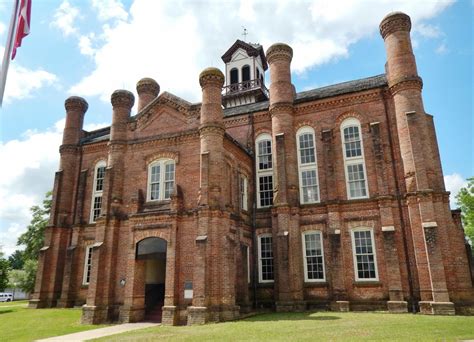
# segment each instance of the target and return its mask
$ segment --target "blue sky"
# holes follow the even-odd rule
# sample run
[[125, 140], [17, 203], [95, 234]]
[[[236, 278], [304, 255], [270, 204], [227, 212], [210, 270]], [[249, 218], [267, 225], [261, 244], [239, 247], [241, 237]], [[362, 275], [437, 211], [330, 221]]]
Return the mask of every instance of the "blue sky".
[[[124, 88], [135, 92], [135, 84], [141, 77], [152, 77], [160, 83], [161, 90], [171, 92], [192, 102], [200, 101], [199, 72], [207, 66], [224, 67], [220, 57], [236, 39], [242, 39], [242, 25], [248, 29], [248, 41], [261, 43], [265, 48], [278, 41], [288, 43], [294, 50], [292, 81], [299, 91], [383, 73], [386, 56], [383, 41], [378, 32], [378, 25], [383, 17], [392, 10], [402, 10], [411, 16], [413, 24], [412, 36], [419, 73], [424, 81], [423, 95], [426, 112], [434, 115], [446, 186], [455, 193], [473, 173], [473, 30], [474, 4], [473, 0], [459, 1], [374, 1], [272, 1], [232, 0], [225, 1], [67, 0], [33, 0], [31, 34], [24, 39], [9, 72], [4, 105], [0, 110], [0, 242], [7, 255], [14, 251], [16, 239], [24, 230], [30, 219], [29, 207], [40, 202], [45, 192], [51, 188], [54, 174], [58, 167], [58, 149], [64, 124], [64, 100], [71, 95], [79, 95], [88, 99], [89, 107], [85, 120], [86, 130], [110, 124], [111, 116], [110, 94], [116, 89]], [[5, 44], [12, 1], [0, 1], [0, 50]]]

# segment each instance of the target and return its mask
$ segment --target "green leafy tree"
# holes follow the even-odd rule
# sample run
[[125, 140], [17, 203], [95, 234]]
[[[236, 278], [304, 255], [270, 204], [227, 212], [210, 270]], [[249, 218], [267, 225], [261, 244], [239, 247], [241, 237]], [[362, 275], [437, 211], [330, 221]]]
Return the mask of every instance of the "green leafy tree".
[[461, 188], [459, 192], [456, 196], [457, 204], [459, 205], [462, 212], [462, 218], [465, 231], [467, 237], [474, 243], [474, 177], [467, 178], [468, 184], [466, 187]]
[[37, 268], [38, 264], [37, 260], [26, 260], [23, 269], [24, 273], [18, 286], [21, 289], [27, 293], [33, 293], [35, 284]]
[[39, 250], [43, 247], [44, 239], [44, 232], [48, 222], [52, 201], [52, 192], [47, 192], [44, 200], [41, 206], [36, 205], [30, 208], [33, 216], [26, 232], [24, 233], [18, 238], [17, 245], [25, 245], [24, 256], [23, 260], [37, 260], [39, 254]]
[[0, 291], [4, 291], [7, 286], [8, 282], [8, 276], [9, 264], [8, 260], [3, 257], [3, 253], [0, 252]]
[[25, 271], [23, 270], [17, 269], [13, 269], [8, 272], [8, 283], [7, 287], [10, 288], [20, 288], [20, 284], [24, 281], [25, 275]]
[[24, 262], [24, 255], [23, 251], [19, 250], [16, 250], [8, 259], [10, 266], [11, 269], [18, 270], [22, 269]]

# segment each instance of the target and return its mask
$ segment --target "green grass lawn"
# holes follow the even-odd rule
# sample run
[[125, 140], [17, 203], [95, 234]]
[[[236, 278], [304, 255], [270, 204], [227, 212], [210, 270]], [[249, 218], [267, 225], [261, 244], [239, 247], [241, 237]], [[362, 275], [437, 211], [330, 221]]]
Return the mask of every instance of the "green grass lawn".
[[384, 341], [455, 341], [465, 339], [474, 338], [474, 317], [458, 316], [432, 316], [405, 314], [373, 313], [352, 313], [319, 312], [315, 313], [274, 313], [257, 315], [244, 320], [233, 322], [186, 327], [155, 327], [103, 338], [97, 341], [247, 341]]
[[81, 325], [80, 321], [81, 313], [81, 309], [31, 309], [27, 308], [27, 301], [13, 301], [15, 302], [0, 303], [0, 341], [31, 341], [43, 338], [68, 334], [97, 328], [101, 326], [85, 325]]

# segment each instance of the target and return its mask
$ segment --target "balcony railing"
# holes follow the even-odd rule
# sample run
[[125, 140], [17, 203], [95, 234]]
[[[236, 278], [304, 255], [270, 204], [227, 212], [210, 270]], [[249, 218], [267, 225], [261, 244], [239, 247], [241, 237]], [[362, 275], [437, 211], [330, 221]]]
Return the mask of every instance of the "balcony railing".
[[269, 96], [268, 90], [260, 79], [253, 79], [255, 80], [250, 80], [239, 83], [236, 83], [228, 85], [223, 87], [223, 94], [224, 96], [229, 95], [235, 95], [251, 90], [257, 89], [261, 89], [265, 96], [268, 98]]

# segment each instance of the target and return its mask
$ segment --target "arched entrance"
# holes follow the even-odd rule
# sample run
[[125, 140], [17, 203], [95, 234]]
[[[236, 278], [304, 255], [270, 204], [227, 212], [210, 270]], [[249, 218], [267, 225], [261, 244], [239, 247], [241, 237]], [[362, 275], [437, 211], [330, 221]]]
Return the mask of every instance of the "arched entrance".
[[136, 250], [136, 259], [144, 261], [145, 265], [144, 279], [145, 283], [145, 320], [150, 321], [161, 322], [162, 307], [164, 303], [166, 271], [166, 258], [167, 242], [161, 238], [151, 237], [142, 240], [137, 243]]

